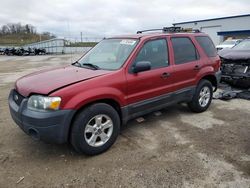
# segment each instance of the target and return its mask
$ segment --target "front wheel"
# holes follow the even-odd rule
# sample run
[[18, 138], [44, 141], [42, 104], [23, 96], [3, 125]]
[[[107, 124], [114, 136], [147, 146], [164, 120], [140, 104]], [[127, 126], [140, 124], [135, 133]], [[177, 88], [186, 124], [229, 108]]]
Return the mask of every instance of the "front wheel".
[[89, 155], [95, 155], [101, 153], [105, 151], [112, 146], [116, 139], [119, 134], [120, 128], [120, 119], [118, 114], [116, 110], [111, 106], [107, 104], [102, 103], [98, 103], [90, 106], [81, 111], [76, 117], [71, 131], [71, 143], [76, 151]]
[[201, 80], [198, 85], [196, 89], [196, 91], [192, 99], [192, 101], [188, 103], [189, 108], [194, 112], [196, 112], [198, 113], [206, 111], [208, 107], [209, 107], [212, 100], [213, 92], [213, 88], [211, 82], [207, 80]]

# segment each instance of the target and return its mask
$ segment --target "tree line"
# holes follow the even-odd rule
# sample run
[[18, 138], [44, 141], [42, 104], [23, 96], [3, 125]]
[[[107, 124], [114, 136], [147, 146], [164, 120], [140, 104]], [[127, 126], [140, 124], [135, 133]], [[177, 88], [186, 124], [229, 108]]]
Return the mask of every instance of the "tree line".
[[36, 32], [36, 27], [30, 24], [13, 23], [7, 23], [9, 24], [2, 25], [0, 28], [0, 35], [5, 36], [3, 35], [22, 34], [36, 34], [45, 36], [49, 38], [55, 38], [56, 36], [49, 32], [44, 32], [40, 34]]

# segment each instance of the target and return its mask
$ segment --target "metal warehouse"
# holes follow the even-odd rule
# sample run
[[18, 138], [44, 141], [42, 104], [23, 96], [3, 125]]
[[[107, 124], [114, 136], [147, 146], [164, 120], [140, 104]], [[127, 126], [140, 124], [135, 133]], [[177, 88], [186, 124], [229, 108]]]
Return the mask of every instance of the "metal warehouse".
[[67, 40], [58, 38], [54, 38], [54, 39], [47, 40], [39, 42], [28, 44], [22, 47], [26, 48], [24, 49], [31, 48], [43, 48], [45, 49], [47, 53], [54, 54], [74, 53], [81, 52], [85, 52], [89, 50], [91, 48], [89, 47], [70, 47], [66, 46], [70, 43]]
[[250, 14], [245, 14], [247, 15], [241, 15], [225, 17], [209, 19], [192, 21], [183, 22], [177, 23], [173, 23], [174, 26], [178, 26], [180, 27], [187, 28], [198, 29], [203, 32], [209, 34], [216, 46], [217, 45], [228, 38], [235, 38], [233, 39], [242, 38], [246, 38], [250, 36]]
[[29, 44], [24, 46], [24, 48], [42, 48], [46, 49], [46, 52], [51, 53], [64, 53], [64, 48], [66, 41], [67, 40], [56, 38], [54, 39], [52, 39], [39, 42]]

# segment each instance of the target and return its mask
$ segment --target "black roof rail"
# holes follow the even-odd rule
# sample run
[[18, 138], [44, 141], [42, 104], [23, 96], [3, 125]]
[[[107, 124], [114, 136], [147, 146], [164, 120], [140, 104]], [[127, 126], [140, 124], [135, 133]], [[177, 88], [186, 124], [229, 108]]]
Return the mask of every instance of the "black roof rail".
[[186, 32], [200, 33], [200, 30], [196, 29], [188, 28], [174, 27], [174, 26], [172, 27], [164, 27], [161, 29], [152, 29], [137, 31], [137, 34], [140, 34], [146, 32], [156, 31], [160, 31], [170, 33]]
[[137, 31], [137, 34], [140, 34], [145, 32], [156, 31], [162, 31], [164, 29], [147, 29], [149, 30], [145, 30]]

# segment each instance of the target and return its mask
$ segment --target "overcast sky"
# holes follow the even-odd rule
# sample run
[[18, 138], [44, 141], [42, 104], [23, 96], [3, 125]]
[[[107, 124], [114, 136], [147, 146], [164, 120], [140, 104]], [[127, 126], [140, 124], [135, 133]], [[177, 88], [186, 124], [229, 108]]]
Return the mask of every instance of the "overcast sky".
[[175, 1], [159, 0], [74, 0], [1, 0], [0, 25], [8, 23], [15, 23], [20, 22], [23, 24], [31, 24], [35, 26], [39, 32], [44, 31], [48, 31], [53, 33], [60, 37], [79, 37], [82, 30], [84, 37], [99, 37], [129, 33], [134, 33], [138, 30], [152, 28], [161, 28], [164, 26], [171, 26], [173, 22], [179, 22], [192, 20], [212, 18], [217, 17], [230, 16], [250, 13], [250, 0], [208, 0], [204, 1], [198, 0], [179, 0]]

